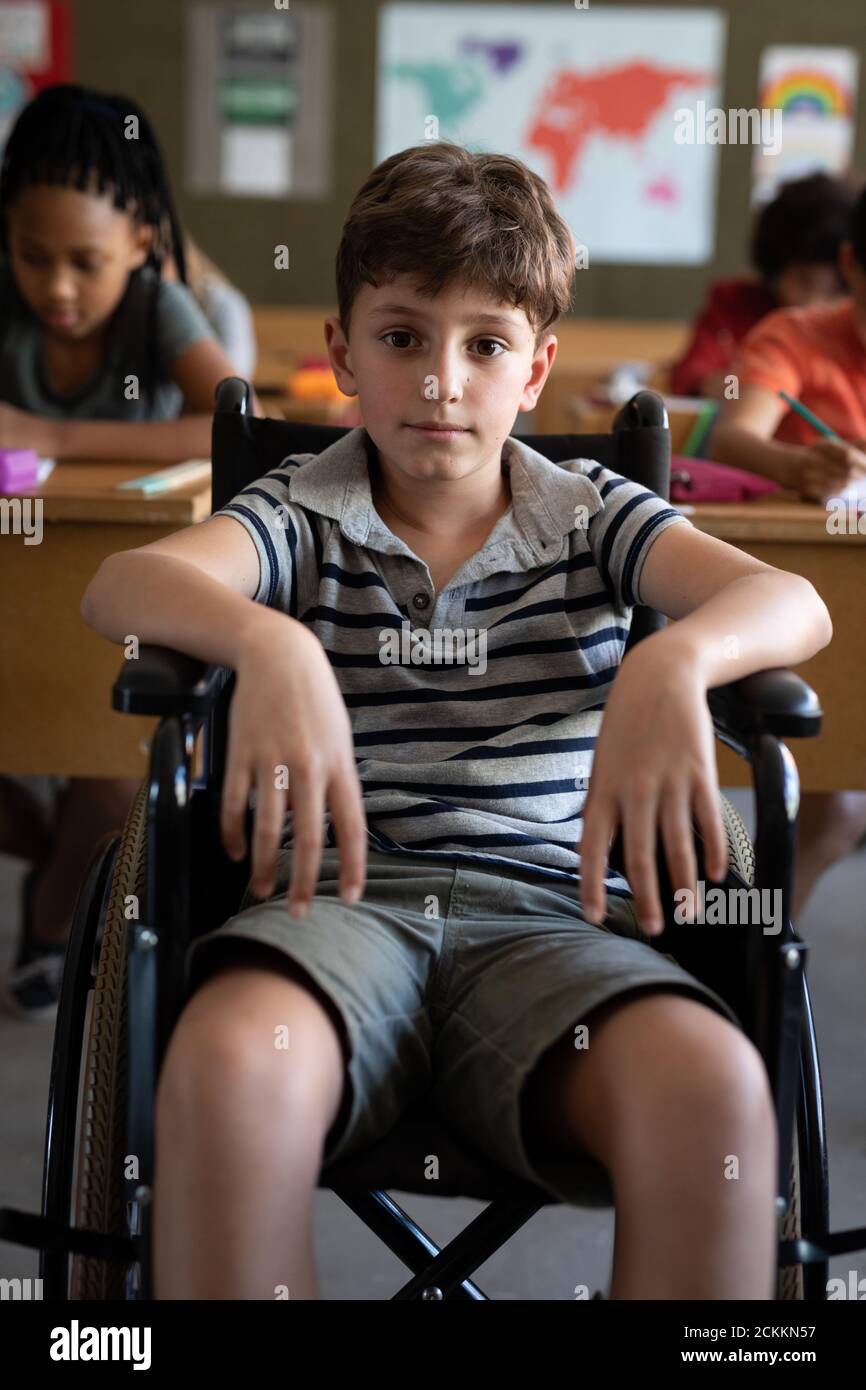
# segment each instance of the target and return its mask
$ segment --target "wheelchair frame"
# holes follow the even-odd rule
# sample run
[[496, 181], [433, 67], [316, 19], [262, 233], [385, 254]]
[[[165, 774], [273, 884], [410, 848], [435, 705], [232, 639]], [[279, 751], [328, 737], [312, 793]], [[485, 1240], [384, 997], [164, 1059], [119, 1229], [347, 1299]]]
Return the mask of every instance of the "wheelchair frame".
[[[234, 673], [169, 649], [142, 645], [138, 662], [125, 662], [111, 694], [115, 710], [161, 717], [151, 741], [148, 779], [146, 892], [143, 919], [128, 924], [127, 989], [128, 1017], [128, 1105], [125, 1152], [139, 1156], [139, 1177], [127, 1182], [127, 1234], [77, 1229], [69, 1223], [80, 1071], [91, 964], [117, 861], [120, 838], [107, 837], [97, 849], [79, 892], [57, 1018], [49, 1092], [41, 1216], [0, 1209], [0, 1238], [39, 1249], [45, 1299], [67, 1300], [70, 1254], [121, 1262], [126, 1268], [125, 1297], [152, 1298], [152, 1201], [155, 1093], [161, 1061], [185, 998], [184, 959], [190, 936], [190, 884], [198, 869], [202, 892], [195, 907], [200, 930], [210, 930], [226, 919], [225, 903], [238, 903], [250, 874], [249, 854], [236, 865], [220, 852], [219, 799]], [[794, 673], [781, 669], [761, 672], [707, 692], [716, 736], [751, 764], [756, 801], [755, 888], [782, 890], [784, 929], [775, 937], [753, 929], [745, 935], [743, 1026], [764, 1057], [777, 1114], [779, 1142], [777, 1211], [785, 1214], [796, 1116], [803, 1235], [779, 1244], [779, 1267], [802, 1264], [806, 1301], [825, 1299], [828, 1257], [866, 1247], [866, 1228], [829, 1233], [829, 1186], [821, 1073], [805, 964], [808, 948], [794, 931], [788, 914], [799, 795], [798, 770], [782, 737], [814, 737], [820, 731], [821, 713], [815, 693]], [[394, 1298], [487, 1298], [469, 1276], [542, 1206], [557, 1204], [549, 1193], [490, 1166], [484, 1177], [488, 1206], [442, 1250], [383, 1189], [352, 1181], [350, 1158], [335, 1166], [347, 1177], [325, 1182], [414, 1273]], [[666, 471], [638, 479], [667, 497], [670, 449], [665, 406], [652, 392], [641, 391], [620, 411], [613, 433], [644, 431], [666, 438]], [[249, 388], [240, 378], [227, 378], [218, 386], [213, 449], [215, 495], [227, 419], [248, 416]], [[676, 959], [705, 947], [711, 927], [672, 928], [673, 894], [661, 845], [656, 864], [667, 928], [658, 940], [671, 951], [671, 932], [680, 931]], [[629, 645], [663, 625], [663, 615], [635, 608]], [[566, 438], [572, 458], [607, 436], [528, 437], [534, 447]], [[346, 432], [278, 424], [284, 436], [334, 436]], [[193, 770], [198, 734], [203, 734], [204, 776], [196, 780]], [[227, 499], [251, 480], [234, 475], [220, 484]], [[613, 866], [624, 869], [621, 831], [609, 855]], [[704, 874], [701, 838], [695, 831], [699, 879]], [[731, 869], [723, 885], [746, 886]], [[247, 812], [247, 844], [251, 844], [252, 811]]]

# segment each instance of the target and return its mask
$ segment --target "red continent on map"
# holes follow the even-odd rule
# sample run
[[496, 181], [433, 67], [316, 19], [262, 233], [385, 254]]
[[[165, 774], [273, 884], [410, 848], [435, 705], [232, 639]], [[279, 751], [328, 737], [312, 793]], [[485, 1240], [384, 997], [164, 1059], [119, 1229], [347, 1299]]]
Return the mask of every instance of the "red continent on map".
[[588, 139], [597, 134], [639, 139], [666, 104], [672, 91], [677, 88], [705, 88], [716, 80], [715, 75], [690, 69], [664, 69], [644, 62], [584, 74], [574, 71], [562, 71], [554, 76], [539, 97], [538, 114], [531, 123], [526, 140], [528, 146], [546, 151], [552, 162], [551, 186], [561, 192], [574, 178], [577, 164]]

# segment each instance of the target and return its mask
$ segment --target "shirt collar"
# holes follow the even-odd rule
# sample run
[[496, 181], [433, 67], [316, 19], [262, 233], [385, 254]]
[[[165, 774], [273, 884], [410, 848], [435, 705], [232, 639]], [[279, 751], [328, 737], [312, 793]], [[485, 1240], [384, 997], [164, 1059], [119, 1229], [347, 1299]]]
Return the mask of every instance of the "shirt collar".
[[[551, 550], [560, 550], [562, 538], [578, 526], [583, 526], [603, 506], [599, 491], [583, 472], [578, 459], [556, 464], [512, 435], [503, 444], [502, 458], [509, 471], [513, 507], [498, 521], [485, 545], [511, 543], [518, 553], [527, 552], [538, 564], [551, 560]], [[291, 501], [338, 522], [346, 537], [359, 545], [391, 553], [407, 549], [389, 530], [376, 511], [371, 496], [368, 452], [376, 448], [363, 425], [357, 427], [299, 466], [288, 481]], [[576, 507], [586, 508], [578, 515]]]

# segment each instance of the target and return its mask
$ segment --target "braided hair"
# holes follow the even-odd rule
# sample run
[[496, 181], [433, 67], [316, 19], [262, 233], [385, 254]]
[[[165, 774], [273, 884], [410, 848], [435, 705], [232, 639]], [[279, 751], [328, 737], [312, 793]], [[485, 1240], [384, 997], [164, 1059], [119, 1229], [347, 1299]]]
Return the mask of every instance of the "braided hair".
[[[188, 283], [184, 240], [159, 143], [147, 115], [134, 101], [120, 94], [107, 94], [76, 84], [57, 84], [43, 89], [20, 113], [7, 140], [0, 169], [0, 252], [8, 259], [7, 212], [15, 200], [27, 187], [48, 184], [111, 195], [114, 207], [131, 216], [135, 222], [153, 227], [154, 235], [146, 263], [161, 278], [164, 261], [172, 255], [181, 284]], [[151, 355], [149, 387], [155, 390], [156, 312], [158, 281], [150, 300], [148, 343]], [[127, 138], [129, 117], [137, 118], [136, 138]]]
[[[147, 261], [159, 272], [168, 253], [173, 254], [181, 283], [187, 283], [183, 239], [159, 143], [147, 116], [135, 102], [125, 96], [104, 94], [75, 84], [60, 84], [44, 88], [20, 113], [6, 143], [0, 176], [0, 250], [7, 256], [6, 212], [23, 188], [37, 184], [55, 184], [90, 191], [95, 180], [100, 195], [111, 191], [115, 208], [154, 228], [154, 243]], [[126, 138], [126, 123], [129, 117], [137, 118], [137, 138]]]

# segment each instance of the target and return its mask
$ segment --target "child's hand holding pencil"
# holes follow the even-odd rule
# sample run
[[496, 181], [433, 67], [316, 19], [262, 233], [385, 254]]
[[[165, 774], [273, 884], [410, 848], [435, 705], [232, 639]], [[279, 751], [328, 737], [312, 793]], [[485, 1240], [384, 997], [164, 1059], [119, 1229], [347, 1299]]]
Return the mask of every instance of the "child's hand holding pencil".
[[825, 503], [830, 497], [838, 497], [844, 489], [863, 480], [866, 487], [866, 454], [856, 446], [840, 440], [826, 439], [801, 450], [797, 465], [798, 474], [796, 485], [802, 497], [809, 500]]
[[866, 441], [846, 442], [804, 405], [781, 389], [778, 394], [792, 409], [810, 424], [822, 438], [814, 445], [797, 449], [792, 482], [804, 499], [825, 503], [829, 498], [839, 496], [846, 488], [860, 484], [866, 489], [866, 454], [863, 450]]

